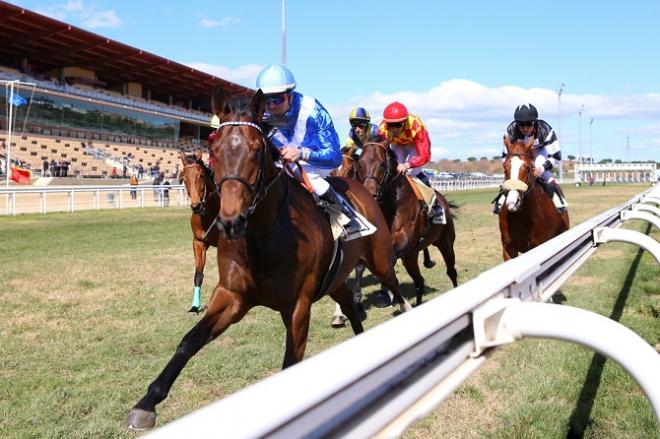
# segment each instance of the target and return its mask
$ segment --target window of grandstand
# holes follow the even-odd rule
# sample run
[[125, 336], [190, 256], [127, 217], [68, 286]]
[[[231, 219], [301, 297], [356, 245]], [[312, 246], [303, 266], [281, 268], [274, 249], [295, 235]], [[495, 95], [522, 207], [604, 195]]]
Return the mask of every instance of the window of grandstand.
[[[70, 128], [145, 138], [155, 140], [176, 142], [179, 137], [179, 121], [160, 115], [154, 115], [113, 106], [105, 105], [100, 102], [85, 101], [36, 92], [31, 100], [30, 105], [25, 105], [16, 108], [16, 121], [19, 126], [26, 118], [32, 124], [41, 124], [51, 127]], [[4, 90], [0, 90], [0, 115], [6, 119], [6, 98]]]

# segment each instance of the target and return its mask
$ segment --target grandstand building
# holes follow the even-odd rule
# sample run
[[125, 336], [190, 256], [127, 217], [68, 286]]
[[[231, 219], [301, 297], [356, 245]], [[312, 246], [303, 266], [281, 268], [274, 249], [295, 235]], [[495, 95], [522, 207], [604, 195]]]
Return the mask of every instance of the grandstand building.
[[69, 175], [106, 177], [117, 171], [121, 175], [125, 164], [133, 174], [141, 164], [145, 170], [157, 168], [167, 173], [174, 171], [179, 150], [189, 151], [206, 147], [205, 140], [210, 132], [211, 105], [210, 97], [213, 87], [222, 86], [228, 94], [249, 94], [252, 90], [148, 52], [124, 44], [5, 2], [0, 1], [0, 80], [4, 86], [0, 88], [0, 156], [6, 157], [8, 122], [8, 81], [20, 80], [17, 91], [26, 103], [13, 109], [16, 116], [10, 155], [40, 174], [46, 161], [64, 162], [70, 165]]

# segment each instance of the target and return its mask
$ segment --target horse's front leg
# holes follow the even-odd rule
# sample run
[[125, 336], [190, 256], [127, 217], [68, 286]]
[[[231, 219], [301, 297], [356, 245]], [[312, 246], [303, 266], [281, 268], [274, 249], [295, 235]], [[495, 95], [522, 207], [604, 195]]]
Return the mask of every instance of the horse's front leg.
[[506, 241], [508, 242], [503, 242], [503, 261], [507, 261], [518, 256], [518, 252], [516, 248], [512, 245], [511, 241]]
[[294, 310], [282, 310], [280, 314], [286, 329], [286, 345], [282, 368], [284, 369], [301, 361], [303, 358], [306, 346], [309, 328], [311, 300], [305, 297], [299, 297], [293, 309]]
[[193, 238], [193, 248], [195, 260], [194, 291], [193, 292], [192, 305], [188, 312], [196, 314], [200, 312], [201, 308], [201, 291], [204, 275], [204, 269], [206, 261], [206, 252], [208, 248], [207, 244], [200, 240]]
[[213, 299], [205, 315], [183, 338], [172, 357], [158, 377], [149, 385], [147, 393], [134, 407], [129, 414], [126, 423], [128, 429], [141, 430], [149, 429], [154, 426], [156, 417], [155, 407], [166, 398], [174, 382], [188, 361], [206, 344], [219, 335], [232, 324], [238, 322], [250, 308], [241, 295], [229, 291], [217, 285], [214, 292]]

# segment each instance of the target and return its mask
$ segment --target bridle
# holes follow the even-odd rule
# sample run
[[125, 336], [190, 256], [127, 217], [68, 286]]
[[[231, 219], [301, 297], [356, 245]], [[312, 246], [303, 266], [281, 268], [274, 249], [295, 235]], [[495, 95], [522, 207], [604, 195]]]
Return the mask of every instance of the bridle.
[[[517, 190], [521, 193], [520, 200], [521, 202], [530, 191], [534, 188], [536, 180], [533, 175], [533, 169], [530, 165], [530, 171], [525, 181], [517, 180], [519, 179], [513, 180], [510, 178], [504, 181], [502, 185], [502, 189], [507, 193], [511, 190]], [[524, 153], [509, 153], [507, 150], [506, 157], [512, 156], [516, 156], [520, 158], [524, 161], [523, 158], [527, 155]]]
[[195, 162], [185, 165], [184, 164], [184, 169], [199, 166], [202, 168], [202, 173], [205, 180], [204, 185], [203, 195], [201, 198], [200, 202], [194, 205], [191, 205], [191, 211], [195, 214], [202, 216], [206, 213], [206, 204], [208, 200], [207, 198], [209, 195], [208, 186], [207, 182], [210, 181], [213, 185], [215, 187], [215, 191], [211, 192], [211, 195], [215, 194], [219, 195], [219, 191], [217, 187], [208, 173], [208, 169], [203, 162], [195, 159]]
[[397, 175], [392, 178], [393, 173], [391, 159], [389, 151], [387, 147], [380, 143], [374, 142], [369, 142], [363, 145], [363, 151], [367, 145], [373, 145], [377, 146], [382, 149], [385, 153], [386, 163], [385, 161], [386, 169], [384, 175], [379, 179], [372, 175], [365, 176], [362, 180], [363, 185], [369, 179], [375, 180], [377, 184], [379, 189], [377, 193], [374, 195], [375, 199], [380, 200], [382, 196], [385, 191], [401, 174]]
[[232, 174], [222, 177], [217, 185], [218, 192], [220, 192], [223, 184], [227, 181], [232, 180], [237, 181], [247, 187], [252, 194], [252, 198], [246, 211], [247, 217], [252, 214], [261, 200], [265, 198], [269, 190], [284, 172], [284, 167], [280, 169], [276, 175], [266, 184], [264, 177], [265, 173], [265, 159], [267, 143], [267, 139], [264, 137], [262, 128], [258, 124], [247, 121], [228, 121], [220, 124], [216, 131], [219, 133], [221, 128], [228, 126], [247, 126], [256, 129], [259, 133], [262, 143], [262, 147], [259, 153], [259, 168], [256, 180], [254, 184], [252, 184], [244, 178], [236, 174]]

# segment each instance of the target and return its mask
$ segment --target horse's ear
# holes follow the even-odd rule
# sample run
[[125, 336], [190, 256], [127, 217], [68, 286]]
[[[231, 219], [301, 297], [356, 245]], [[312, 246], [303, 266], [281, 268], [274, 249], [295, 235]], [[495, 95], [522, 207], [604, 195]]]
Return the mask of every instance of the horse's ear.
[[211, 101], [212, 105], [212, 113], [220, 118], [225, 114], [229, 113], [227, 102], [227, 97], [224, 90], [221, 86], [217, 86], [213, 88]]
[[197, 150], [195, 154], [195, 157], [197, 161], [202, 161], [203, 154], [201, 150]]
[[263, 118], [263, 114], [265, 110], [264, 94], [261, 89], [258, 89], [256, 93], [253, 96], [250, 105], [251, 109], [260, 121]]
[[182, 151], [180, 151], [179, 154], [179, 156], [184, 166], [185, 165], [187, 164], [187, 158], [186, 154]]

